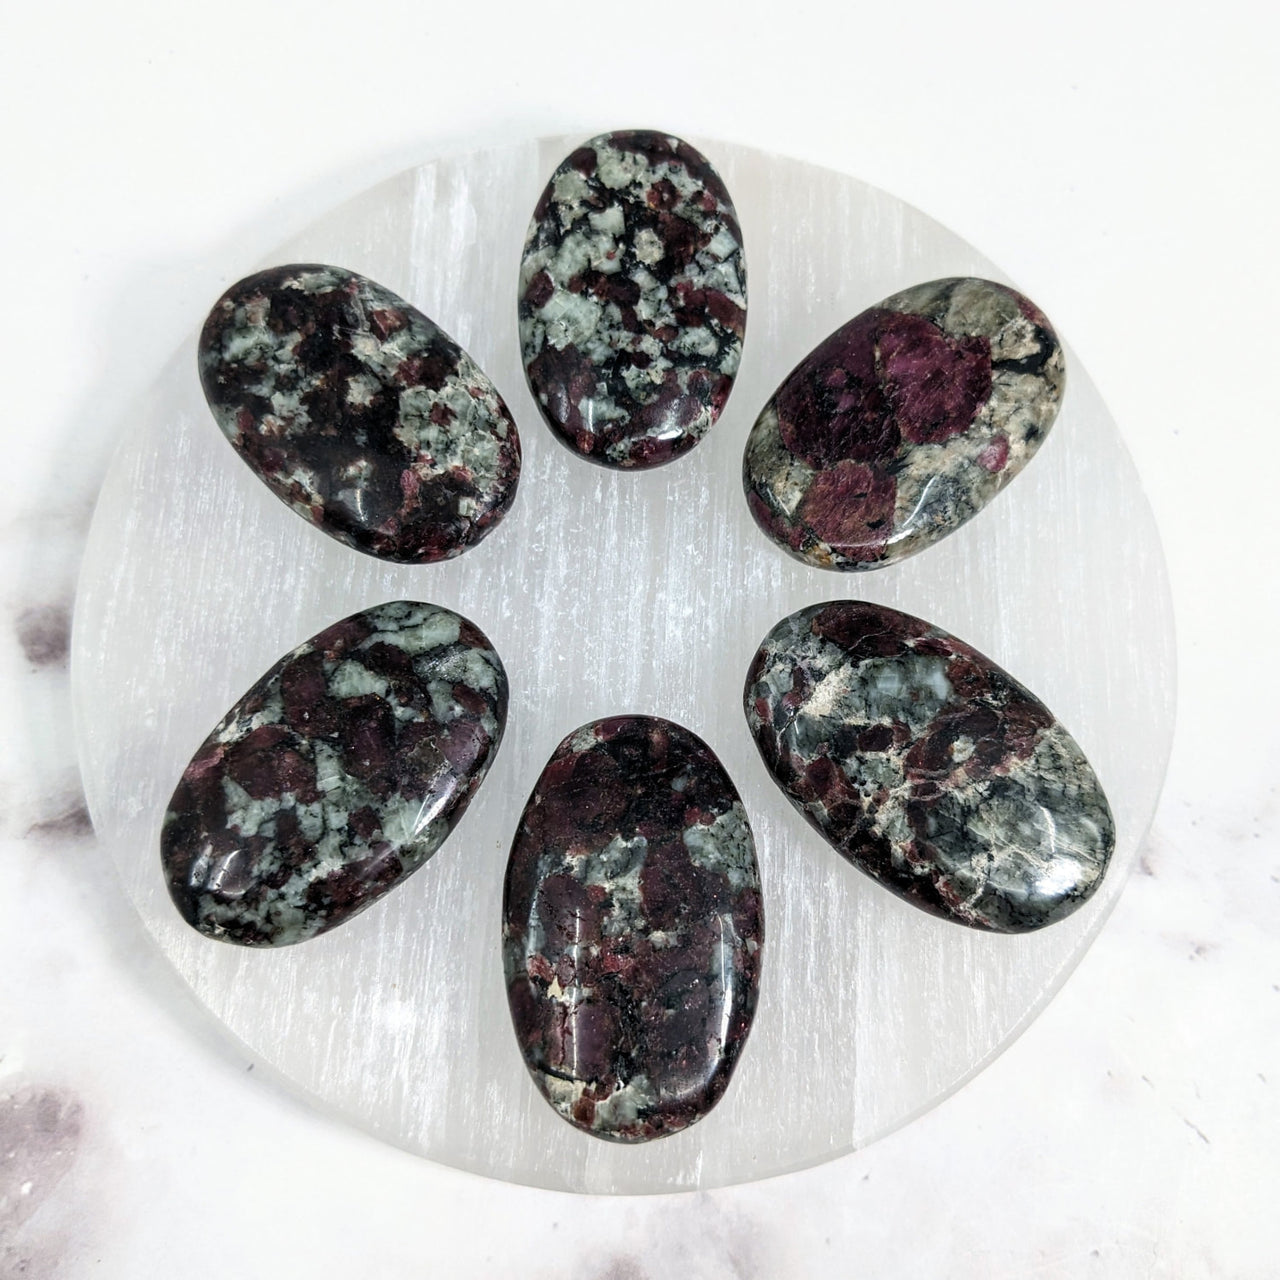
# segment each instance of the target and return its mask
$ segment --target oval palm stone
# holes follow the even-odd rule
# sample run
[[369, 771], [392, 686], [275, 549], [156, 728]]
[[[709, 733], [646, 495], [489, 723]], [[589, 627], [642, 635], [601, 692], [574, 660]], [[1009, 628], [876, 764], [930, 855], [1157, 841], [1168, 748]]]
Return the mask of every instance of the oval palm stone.
[[894, 563], [934, 543], [976, 515], [1030, 461], [1054, 422], [1064, 389], [1063, 350], [1045, 316], [1029, 300], [1006, 286], [970, 277], [935, 281], [905, 290], [860, 314], [827, 338], [789, 374], [762, 411], [749, 435], [744, 457], [744, 483], [750, 508], [761, 529], [782, 548], [810, 565], [841, 570], [861, 570]]
[[279, 498], [311, 523], [355, 550], [395, 562], [424, 563], [453, 557], [479, 541], [499, 523], [514, 499], [520, 468], [520, 443], [513, 419], [495, 387], [464, 350], [422, 313], [375, 282], [339, 267], [289, 264], [238, 281], [212, 308], [200, 336], [198, 363], [205, 395], [218, 424], [242, 458]]
[[750, 667], [745, 690], [746, 719], [767, 767], [792, 804], [844, 857], [899, 896], [936, 915], [980, 929], [1009, 933], [1029, 931], [1062, 919], [1085, 902], [1100, 884], [1114, 846], [1114, 824], [1099, 781], [1077, 744], [1042, 702], [988, 658], [939, 628], [881, 605], [846, 601], [809, 606], [782, 620], [765, 638]]
[[724, 1093], [746, 1038], [756, 1004], [763, 926], [759, 880], [750, 825], [737, 793], [711, 748], [681, 726], [654, 717], [630, 716], [592, 722], [565, 739], [553, 754], [530, 796], [512, 846], [504, 891], [504, 960], [511, 1014], [521, 1050], [538, 1089], [566, 1120], [599, 1137], [633, 1142], [669, 1134], [700, 1120]]
[[738, 370], [746, 318], [746, 280], [742, 238], [734, 207], [722, 180], [705, 157], [681, 139], [652, 131], [620, 131], [593, 138], [560, 164], [537, 204], [525, 244], [519, 281], [519, 321], [523, 358], [529, 385], [546, 421], [563, 442], [588, 460], [616, 468], [647, 468], [666, 462], [692, 449], [720, 415]]
[[188, 923], [213, 939], [253, 946], [277, 946], [303, 941], [347, 921], [429, 860], [457, 823], [489, 768], [502, 736], [508, 697], [507, 679], [498, 656], [482, 632], [460, 615], [428, 603], [392, 602], [349, 616], [298, 647], [273, 666], [232, 708], [200, 747], [181, 778], [164, 817], [161, 840], [162, 865], [173, 901]]

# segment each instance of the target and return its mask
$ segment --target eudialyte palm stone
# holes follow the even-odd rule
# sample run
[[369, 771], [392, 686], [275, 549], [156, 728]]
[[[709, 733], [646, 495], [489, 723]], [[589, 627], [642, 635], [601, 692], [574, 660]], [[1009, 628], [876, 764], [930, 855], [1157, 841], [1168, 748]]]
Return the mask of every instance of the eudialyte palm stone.
[[908, 289], [857, 316], [827, 338], [791, 372], [762, 411], [749, 436], [744, 457], [744, 480], [749, 506], [758, 524], [780, 547], [809, 564], [839, 570], [867, 569], [896, 562], [934, 543], [978, 513], [1030, 461], [1054, 422], [1064, 388], [1063, 350], [1045, 316], [1032, 302], [1008, 287], [976, 278], [943, 279]]
[[649, 468], [684, 454], [704, 436], [723, 409], [739, 366], [747, 305], [742, 236], [729, 194], [710, 162], [688, 143], [656, 131], [620, 131], [596, 137], [570, 154], [556, 170], [537, 205], [526, 240], [520, 274], [519, 317], [522, 351], [529, 385], [549, 425], [563, 442], [589, 460], [616, 468]]
[[539, 1089], [564, 1119], [599, 1137], [634, 1142], [673, 1133], [701, 1119], [722, 1095], [744, 1045], [756, 1003], [763, 927], [759, 880], [751, 830], [738, 794], [711, 748], [686, 729], [659, 718], [632, 716], [595, 721], [566, 738], [555, 751], [528, 800], [511, 851], [504, 892], [504, 961], [511, 1012], [521, 1051]]
[[508, 697], [507, 679], [498, 656], [480, 630], [455, 612], [429, 604], [395, 601], [349, 616], [298, 647], [269, 670], [232, 708], [200, 747], [181, 778], [164, 817], [161, 840], [163, 869], [173, 901], [188, 923], [211, 938], [252, 946], [277, 946], [303, 941], [349, 920], [424, 864], [452, 831], [487, 772], [502, 736]]
[[221, 429], [247, 464], [287, 506], [350, 548], [394, 562], [425, 563], [455, 556], [481, 540], [502, 518], [514, 499], [520, 468], [520, 444], [514, 422], [495, 386], [466, 353], [427, 317], [381, 285], [349, 271], [325, 265], [288, 265], [264, 271], [237, 282], [212, 308], [199, 339], [199, 371], [206, 398]]
[[744, 694], [747, 719], [765, 764], [794, 806], [844, 857], [895, 893], [931, 913], [980, 929], [1008, 933], [1029, 931], [1062, 919], [1086, 901], [1100, 884], [1114, 845], [1113, 818], [1097, 778], [1079, 747], [1044, 704], [992, 661], [936, 626], [880, 605], [847, 601], [810, 606], [781, 621], [766, 637], [751, 665]]

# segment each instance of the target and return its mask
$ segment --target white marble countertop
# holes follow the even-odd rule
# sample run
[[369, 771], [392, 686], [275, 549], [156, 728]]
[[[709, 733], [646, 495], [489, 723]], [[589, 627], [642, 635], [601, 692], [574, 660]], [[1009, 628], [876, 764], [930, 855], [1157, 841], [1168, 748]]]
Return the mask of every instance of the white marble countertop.
[[[1272, 1276], [1279, 1258], [1280, 824], [1276, 801], [1280, 701], [1267, 667], [1280, 623], [1280, 598], [1270, 584], [1280, 539], [1267, 471], [1276, 454], [1271, 303], [1280, 284], [1274, 238], [1275, 17], [1245, 0], [1227, 0], [1202, 24], [1152, 3], [1045, 10], [1003, 3], [915, 5], [912, 19], [811, 5], [778, 29], [775, 9], [615, 11], [566, 36], [549, 13], [475, 5], [447, 14], [392, 0], [363, 20], [346, 8], [227, 4], [173, 26], [167, 8], [132, 0], [116, 6], [50, 6], [9, 18], [1, 92], [9, 191], [0, 208], [8, 300], [0, 314], [7, 491], [0, 531], [0, 966], [0, 1274], [40, 1277], [529, 1275], [587, 1280], [807, 1276]], [[1180, 718], [1168, 785], [1140, 867], [1095, 946], [1039, 1021], [980, 1077], [928, 1115], [863, 1152], [801, 1174], [714, 1193], [641, 1199], [588, 1199], [501, 1185], [432, 1165], [323, 1118], [245, 1069], [155, 953], [95, 845], [78, 787], [65, 661], [71, 597], [93, 499], [126, 410], [230, 277], [329, 203], [446, 146], [636, 122], [751, 142], [842, 168], [915, 202], [992, 255], [1047, 308], [1099, 383], [1139, 464], [1164, 534], [1180, 627]]]

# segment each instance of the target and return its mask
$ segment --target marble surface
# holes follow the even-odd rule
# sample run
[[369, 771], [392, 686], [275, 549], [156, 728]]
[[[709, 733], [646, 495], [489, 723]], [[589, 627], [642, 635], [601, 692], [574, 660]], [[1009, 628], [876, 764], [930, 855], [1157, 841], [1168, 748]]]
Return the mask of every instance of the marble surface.
[[[1280, 1071], [1280, 808], [1277, 804], [1280, 711], [1274, 686], [1236, 663], [1242, 643], [1259, 655], [1280, 626], [1280, 605], [1249, 567], [1280, 554], [1274, 503], [1240, 501], [1240, 460], [1271, 448], [1276, 416], [1249, 370], [1270, 368], [1276, 171], [1260, 163], [1280, 100], [1269, 64], [1276, 19], [1246, 0], [1225, 0], [1208, 23], [1176, 22], [1164, 8], [1086, 0], [1066, 13], [980, 3], [981, 16], [938, 4], [924, 22], [883, 10], [859, 13], [856, 48], [876, 52], [851, 76], [852, 32], [814, 43], [811, 23], [726, 30], [720, 14], [683, 14], [688, 37], [776, 90], [723, 104], [717, 79], [675, 104], [662, 83], [622, 83], [608, 58], [557, 85], [529, 71], [533, 21], [488, 21], [490, 99], [477, 105], [470, 58], [422, 76], [423, 47], [474, 36], [476, 10], [417, 17], [419, 6], [389, 4], [384, 94], [337, 94], [239, 154], [231, 182], [224, 138], [260, 128], [264, 103], [288, 104], [297, 79], [270, 84], [243, 50], [243, 30], [335, 84], [346, 81], [350, 46], [335, 21], [228, 1], [222, 24], [181, 29], [134, 0], [68, 21], [57, 6], [12, 15], [19, 51], [0, 90], [14, 116], [42, 103], [38, 126], [4, 139], [21, 185], [0, 213], [17, 285], [59, 302], [59, 342], [22, 307], [0, 316], [10, 410], [0, 427], [9, 466], [0, 540], [0, 966], [0, 1274], [42, 1277], [530, 1275], [581, 1280], [858, 1275], [1272, 1277], [1280, 1250], [1275, 1132]], [[146, 939], [89, 831], [69, 743], [68, 630], [76, 567], [118, 414], [223, 286], [210, 251], [273, 216], [270, 233], [250, 232], [242, 266], [309, 217], [320, 178], [348, 165], [351, 192], [416, 160], [432, 141], [500, 131], [517, 116], [524, 134], [650, 119], [791, 151], [800, 128], [785, 102], [802, 114], [806, 152], [898, 191], [964, 230], [1028, 287], [1080, 349], [1122, 424], [1162, 523], [1178, 611], [1182, 683], [1175, 755], [1154, 828], [1115, 914], [1049, 1009], [1006, 1055], [940, 1108], [868, 1150], [806, 1173], [708, 1194], [611, 1201], [499, 1186], [393, 1150], [289, 1100], [211, 1035]], [[955, 115], [957, 65], [1013, 66], [1033, 46], [1039, 54], [1033, 102], [1003, 74], [966, 78], [961, 104], [1016, 171], [993, 198], [993, 174], [938, 121]], [[1233, 315], [1231, 377], [1187, 339], [1187, 316]], [[670, 53], [665, 27], [635, 30], [637, 52]]]

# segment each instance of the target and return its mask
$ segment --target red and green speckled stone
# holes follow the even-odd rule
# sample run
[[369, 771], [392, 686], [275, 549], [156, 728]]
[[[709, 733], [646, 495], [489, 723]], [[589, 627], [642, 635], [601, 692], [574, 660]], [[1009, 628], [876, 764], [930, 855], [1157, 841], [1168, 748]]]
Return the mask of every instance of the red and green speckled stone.
[[723, 1095], [748, 1034], [757, 999], [763, 929], [760, 885], [751, 830], [737, 792], [712, 750], [688, 730], [660, 718], [629, 716], [590, 722], [560, 743], [533, 789], [512, 845], [504, 890], [504, 961], [510, 1008], [519, 1045], [537, 1087], [562, 1117], [594, 1136], [621, 1141], [638, 1141], [674, 1133], [701, 1119]]
[[397, 563], [426, 563], [452, 558], [479, 542], [497, 525], [514, 501], [522, 455], [515, 425], [497, 389], [464, 350], [428, 318], [381, 285], [337, 266], [294, 264], [263, 271], [238, 282], [212, 308], [200, 337], [198, 363], [205, 395], [218, 425], [250, 468], [290, 509], [354, 550]]
[[1043, 703], [992, 661], [935, 625], [882, 606], [855, 600], [809, 606], [780, 621], [764, 639], [750, 667], [743, 696], [748, 724], [767, 768], [793, 805], [841, 855], [900, 897], [936, 915], [974, 928], [1003, 933], [1029, 932], [1064, 918], [1086, 902], [1100, 884], [1114, 847], [1114, 823], [1105, 795], [1081, 749]]
[[810, 565], [839, 570], [863, 570], [891, 564], [928, 547], [972, 518], [1029, 462], [1055, 421], [1064, 389], [1064, 355], [1048, 319], [1029, 300], [1006, 286], [974, 278], [952, 278], [915, 286], [858, 315], [827, 338], [788, 375], [758, 417], [746, 443], [743, 478], [749, 506], [761, 529], [784, 550]]
[[503, 734], [508, 698], [506, 674], [493, 647], [475, 625], [448, 609], [415, 602], [392, 602], [351, 615], [294, 649], [261, 677], [216, 726], [185, 769], [164, 816], [161, 839], [162, 864], [171, 897], [186, 922], [210, 938], [250, 946], [281, 946], [306, 940], [349, 920], [422, 866], [452, 832], [491, 764]]
[[558, 166], [535, 209], [521, 262], [518, 311], [523, 359], [530, 388], [550, 428], [564, 444], [586, 459], [612, 468], [651, 468], [685, 454], [703, 438], [723, 409], [739, 367], [746, 319], [746, 276], [742, 236], [729, 192], [707, 158], [683, 140], [658, 132], [632, 129], [601, 135], [580, 146]]

